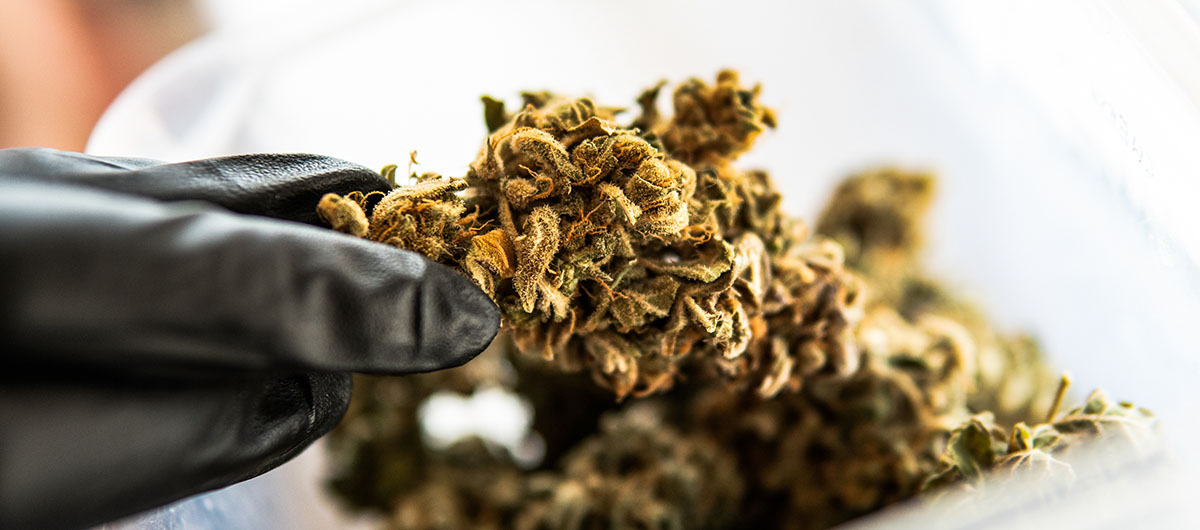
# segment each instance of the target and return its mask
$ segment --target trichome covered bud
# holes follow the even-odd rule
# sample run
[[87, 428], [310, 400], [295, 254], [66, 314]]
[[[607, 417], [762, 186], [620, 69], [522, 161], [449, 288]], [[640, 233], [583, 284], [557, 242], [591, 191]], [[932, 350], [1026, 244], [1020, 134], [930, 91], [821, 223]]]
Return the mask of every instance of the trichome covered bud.
[[[924, 221], [934, 190], [933, 176], [887, 168], [851, 176], [838, 187], [811, 235], [805, 224], [780, 210], [781, 198], [767, 173], [734, 165], [762, 131], [775, 126], [774, 114], [758, 103], [759, 88], [743, 88], [736, 73], [725, 71], [714, 86], [694, 78], [675, 89], [673, 116], [662, 115], [654, 105], [663, 83], [642, 93], [640, 116], [621, 126], [615, 109], [541, 92], [523, 94], [524, 109], [510, 115], [499, 100], [484, 97], [488, 137], [463, 179], [424, 174], [388, 193], [327, 195], [316, 208], [333, 229], [424, 254], [467, 275], [499, 305], [506, 332], [478, 359], [458, 369], [406, 378], [363, 378], [344, 424], [333, 436], [336, 491], [355, 505], [384, 510], [393, 528], [826, 528], [943, 484], [977, 487], [985, 473], [1052, 463], [1079, 442], [1107, 432], [1142, 432], [1155, 424], [1149, 412], [1093, 394], [1086, 405], [1058, 416], [1052, 373], [1031, 337], [1002, 335], [962, 296], [926, 274], [919, 260]], [[417, 430], [419, 402], [441, 389], [464, 394], [502, 386], [529, 401], [547, 458], [526, 470], [502, 450], [474, 437], [441, 449], [428, 446]], [[1049, 417], [1032, 428], [1019, 420]], [[579, 382], [590, 375], [603, 389]], [[393, 181], [395, 165], [383, 171]]]
[[526, 107], [510, 117], [489, 97], [486, 114], [493, 131], [463, 180], [425, 175], [385, 196], [328, 197], [322, 201], [322, 215], [350, 234], [363, 232], [346, 199], [371, 212], [368, 237], [460, 268], [495, 300], [519, 348], [570, 369], [586, 369], [619, 397], [650, 394], [669, 388], [688, 364], [752, 385], [768, 396], [818, 373], [847, 377], [858, 366], [858, 354], [850, 340], [858, 289], [856, 280], [842, 268], [840, 249], [831, 243], [808, 242], [803, 224], [778, 212], [779, 197], [765, 173], [734, 168], [732, 159], [749, 148], [758, 133], [775, 123], [771, 112], [757, 103], [758, 88], [742, 89], [736, 74], [722, 71], [714, 87], [693, 79], [676, 89], [676, 116], [663, 122], [650, 100], [643, 101], [642, 129], [618, 125], [612, 110], [595, 106], [589, 99], [563, 99], [544, 94], [528, 98]]

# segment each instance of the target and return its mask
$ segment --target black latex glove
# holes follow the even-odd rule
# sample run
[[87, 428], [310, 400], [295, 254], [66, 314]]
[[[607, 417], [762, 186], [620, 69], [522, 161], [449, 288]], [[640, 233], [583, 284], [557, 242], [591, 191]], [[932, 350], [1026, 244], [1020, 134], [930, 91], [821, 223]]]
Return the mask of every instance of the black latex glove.
[[323, 193], [388, 189], [387, 183], [375, 172], [343, 161], [311, 155], [249, 155], [168, 165], [146, 160], [101, 158], [49, 150], [0, 150], [0, 528], [66, 528], [91, 525], [256, 476], [283, 463], [337, 424], [347, 407], [351, 386], [349, 372], [401, 374], [456, 366], [470, 360], [490, 342], [500, 325], [497, 307], [465, 277], [416, 255], [301, 223], [318, 224], [315, 206]]

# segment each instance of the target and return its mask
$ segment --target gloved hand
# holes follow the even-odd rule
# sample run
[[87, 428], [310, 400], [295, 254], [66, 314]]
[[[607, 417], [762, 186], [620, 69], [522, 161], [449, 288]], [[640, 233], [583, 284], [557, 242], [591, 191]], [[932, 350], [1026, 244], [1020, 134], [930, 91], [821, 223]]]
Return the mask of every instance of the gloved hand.
[[349, 401], [351, 372], [398, 374], [435, 370], [463, 364], [487, 346], [499, 328], [497, 307], [465, 277], [416, 255], [301, 223], [319, 224], [314, 208], [322, 194], [389, 189], [378, 173], [343, 161], [311, 155], [247, 155], [172, 164], [143, 160], [104, 158], [41, 149], [0, 151], [0, 528], [68, 528], [94, 524], [253, 477], [284, 463], [338, 423]]

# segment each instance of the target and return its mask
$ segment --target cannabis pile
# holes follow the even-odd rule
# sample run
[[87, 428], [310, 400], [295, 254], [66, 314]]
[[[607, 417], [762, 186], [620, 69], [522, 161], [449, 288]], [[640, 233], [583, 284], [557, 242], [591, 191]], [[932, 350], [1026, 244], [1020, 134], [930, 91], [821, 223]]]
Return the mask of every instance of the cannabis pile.
[[[779, 211], [780, 197], [767, 174], [733, 164], [776, 119], [734, 72], [723, 71], [712, 85], [693, 78], [675, 89], [671, 118], [655, 107], [662, 83], [640, 96], [641, 114], [624, 127], [616, 119], [622, 110], [544, 93], [525, 93], [522, 110], [510, 115], [499, 101], [484, 97], [488, 139], [464, 178], [425, 174], [389, 193], [326, 195], [316, 209], [335, 230], [421, 253], [468, 275], [499, 305], [506, 333], [475, 361], [455, 370], [404, 378], [361, 378], [347, 419], [331, 438], [336, 466], [332, 488], [352, 506], [382, 510], [395, 528], [824, 528], [916, 495], [925, 486], [971, 483], [992, 467], [1009, 466], [1031, 451], [1049, 455], [1080, 437], [1065, 433], [1100, 432], [1115, 416], [1149, 430], [1154, 422], [1148, 412], [1093, 397], [1084, 408], [1055, 418], [1055, 381], [1031, 338], [997, 334], [976, 309], [921, 272], [918, 257], [924, 216], [935, 190], [932, 176], [887, 169], [856, 175], [838, 187], [811, 236], [806, 224]], [[506, 451], [474, 437], [442, 449], [427, 445], [420, 435], [418, 409], [427, 396], [447, 391], [465, 394], [487, 387], [507, 388], [529, 401], [547, 454], [534, 469], [522, 469]], [[1018, 421], [1044, 417], [1052, 422], [1030, 428]], [[1016, 426], [1007, 437], [995, 422]]]

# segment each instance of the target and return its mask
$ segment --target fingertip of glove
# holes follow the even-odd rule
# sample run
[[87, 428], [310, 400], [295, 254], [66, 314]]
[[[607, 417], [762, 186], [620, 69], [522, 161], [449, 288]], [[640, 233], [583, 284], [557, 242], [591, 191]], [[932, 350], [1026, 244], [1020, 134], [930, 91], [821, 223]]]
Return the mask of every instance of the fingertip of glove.
[[[349, 404], [352, 386], [350, 374], [341, 372], [313, 372], [280, 376], [263, 384], [262, 397], [257, 403], [253, 423], [254, 427], [263, 431], [261, 437], [282, 442], [275, 447], [276, 459], [286, 459], [291, 457], [297, 448], [302, 448], [329, 431], [339, 423]], [[275, 430], [281, 431], [272, 435]]]
[[501, 320], [499, 310], [495, 303], [467, 277], [445, 266], [431, 264], [428, 270], [426, 285], [430, 287], [422, 302], [420, 362], [417, 371], [426, 371], [460, 366], [470, 361], [487, 347], [498, 332]]
[[352, 379], [350, 374], [341, 372], [307, 374], [313, 412], [311, 426], [314, 439], [323, 435], [337, 426], [348, 409], [352, 394]]

